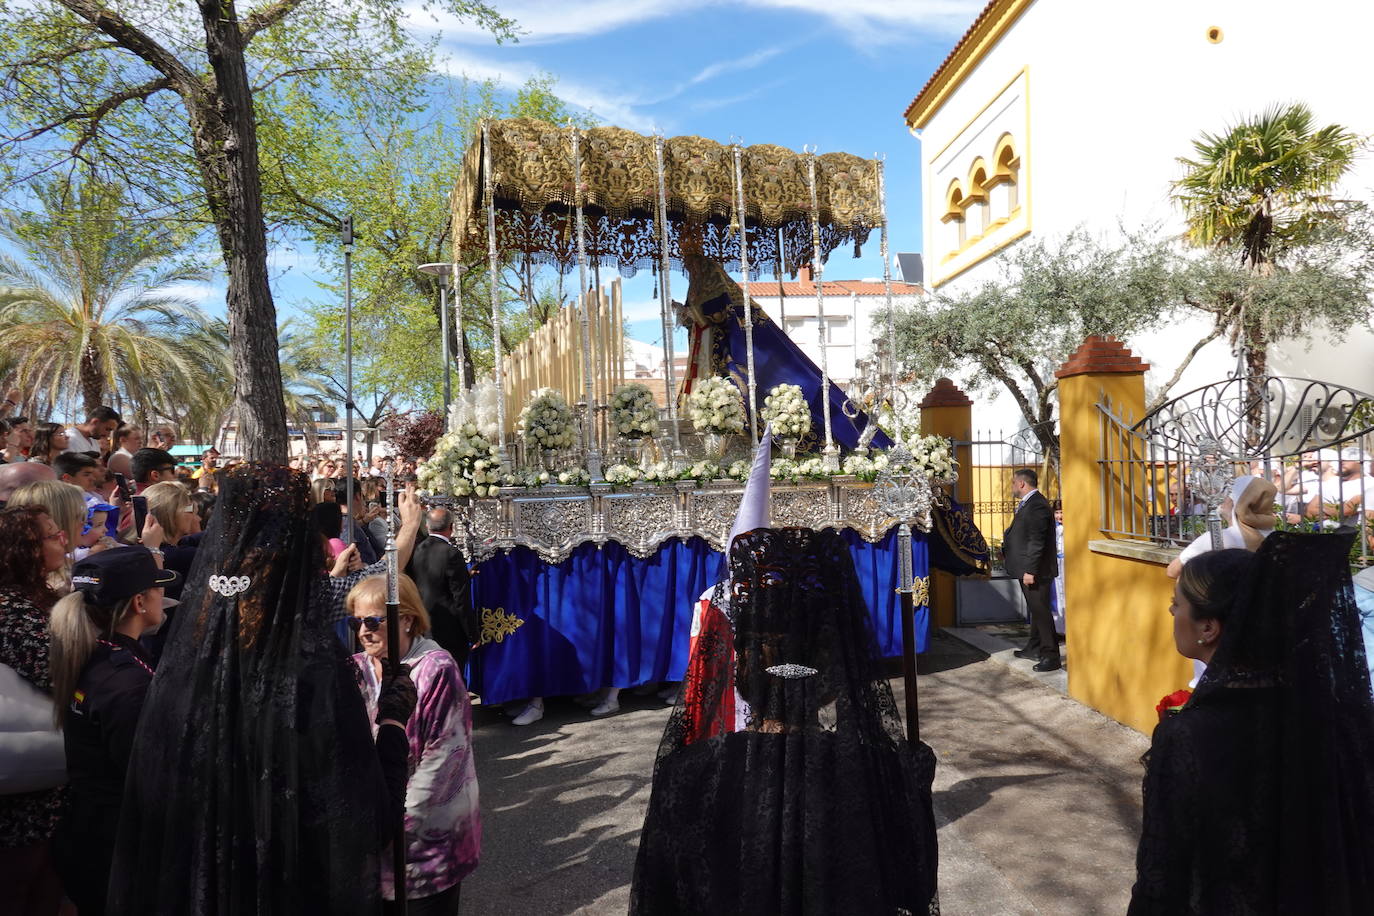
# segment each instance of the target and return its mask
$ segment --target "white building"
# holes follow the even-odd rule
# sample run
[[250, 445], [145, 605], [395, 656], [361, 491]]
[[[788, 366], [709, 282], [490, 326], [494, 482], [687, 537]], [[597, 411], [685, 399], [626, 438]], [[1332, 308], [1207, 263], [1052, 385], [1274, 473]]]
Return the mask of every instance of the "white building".
[[[830, 377], [841, 384], [856, 376], [858, 362], [873, 355], [873, 339], [886, 332], [877, 323], [878, 317], [886, 307], [886, 290], [882, 279], [846, 280], [822, 280], [825, 323], [826, 355]], [[817, 366], [821, 366], [820, 325], [816, 286], [808, 267], [802, 267], [796, 281], [763, 279], [750, 283], [750, 297]], [[920, 286], [894, 280], [892, 284], [893, 303], [899, 308], [915, 303], [924, 294]]]
[[[1374, 135], [1374, 107], [1369, 100], [1367, 60], [1354, 44], [1374, 31], [1374, 4], [1349, 0], [1162, 0], [1149, 4], [1104, 3], [1099, 0], [991, 0], [905, 112], [908, 124], [921, 143], [926, 284], [934, 292], [987, 281], [996, 275], [995, 255], [1029, 237], [1059, 238], [1078, 227], [1107, 238], [1152, 224], [1181, 233], [1184, 219], [1168, 195], [1194, 139], [1204, 132], [1217, 133], [1276, 104], [1300, 101], [1310, 106], [1319, 125], [1338, 123], [1364, 136]], [[1270, 350], [1271, 373], [1324, 379], [1374, 391], [1374, 331], [1356, 328], [1341, 347], [1316, 341], [1279, 341]], [[1193, 319], [1126, 343], [1153, 366], [1146, 385], [1160, 385], [1170, 376], [1191, 344], [1206, 334], [1204, 320]], [[1223, 377], [1236, 363], [1226, 343], [1217, 341], [1204, 350], [1172, 393], [1176, 395]], [[1374, 156], [1359, 158], [1342, 191], [1346, 197], [1370, 200], [1374, 192]], [[1008, 398], [1001, 398], [994, 413], [978, 424], [1015, 426], [1020, 418]]]

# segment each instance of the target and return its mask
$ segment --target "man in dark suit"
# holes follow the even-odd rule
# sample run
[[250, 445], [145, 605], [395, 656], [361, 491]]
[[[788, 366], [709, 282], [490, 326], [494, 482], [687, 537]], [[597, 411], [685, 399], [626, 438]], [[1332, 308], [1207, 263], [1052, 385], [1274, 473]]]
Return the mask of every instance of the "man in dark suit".
[[1055, 528], [1051, 506], [1038, 489], [1038, 477], [1034, 469], [1022, 468], [1014, 471], [1011, 489], [1018, 502], [1013, 520], [1003, 539], [1004, 565], [1008, 574], [1018, 579], [1029, 613], [1032, 634], [1025, 647], [1013, 653], [1018, 657], [1039, 659], [1033, 670], [1041, 672], [1057, 670], [1062, 666], [1050, 605], [1050, 593], [1058, 573]]
[[462, 552], [452, 541], [453, 525], [452, 514], [448, 509], [437, 507], [426, 512], [426, 524], [429, 536], [416, 545], [406, 572], [415, 582], [432, 622], [432, 637], [462, 665], [466, 662], [472, 645], [479, 635], [479, 625], [470, 598], [469, 575]]

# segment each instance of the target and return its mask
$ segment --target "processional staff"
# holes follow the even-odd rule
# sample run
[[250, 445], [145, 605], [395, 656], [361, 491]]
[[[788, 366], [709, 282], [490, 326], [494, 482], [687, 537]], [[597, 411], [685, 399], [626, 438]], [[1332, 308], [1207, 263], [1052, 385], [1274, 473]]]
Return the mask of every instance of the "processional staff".
[[353, 221], [351, 216], [344, 216], [341, 221], [341, 240], [344, 256], [345, 336], [346, 373], [345, 382], [345, 433], [344, 454], [347, 473], [345, 480], [345, 502], [350, 524], [344, 527], [342, 540], [346, 545], [354, 542], [354, 526], [356, 522], [352, 515], [355, 468], [353, 457], [353, 415], [354, 411], [353, 388], [352, 292], [351, 283], [351, 271], [354, 240]]
[[[904, 695], [908, 737], [911, 742], [919, 741], [919, 717], [916, 638], [914, 616], [914, 572], [912, 562], [912, 531], [908, 520], [919, 508], [918, 486], [914, 480], [901, 481], [897, 476], [885, 474], [879, 485], [880, 499], [885, 499], [885, 508], [899, 520], [898, 539], [898, 588], [902, 626]], [[905, 445], [898, 402], [895, 320], [892, 295], [885, 193], [884, 161], [875, 155], [874, 164], [880, 234], [880, 242], [887, 312], [887, 333], [891, 366], [891, 390], [894, 445], [889, 466], [910, 472], [911, 457]], [[879, 410], [881, 405], [874, 403], [873, 410]]]
[[[397, 518], [394, 467], [394, 458], [389, 458], [384, 462], [387, 514], [387, 535], [385, 547], [386, 571], [386, 616], [388, 663], [392, 677], [399, 673], [401, 664], [399, 618], [399, 583], [398, 552], [396, 538], [396, 522]], [[393, 885], [396, 905], [399, 913], [404, 914], [406, 907], [406, 852], [405, 819], [403, 814], [395, 824], [393, 836]]]

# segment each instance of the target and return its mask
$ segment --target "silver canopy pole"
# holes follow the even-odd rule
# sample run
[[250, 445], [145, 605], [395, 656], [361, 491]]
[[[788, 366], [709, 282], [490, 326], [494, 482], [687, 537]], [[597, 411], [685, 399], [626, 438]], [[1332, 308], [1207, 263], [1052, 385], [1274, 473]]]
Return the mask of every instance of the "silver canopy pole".
[[466, 390], [464, 325], [463, 320], [461, 278], [463, 267], [455, 261], [451, 266], [450, 276], [453, 290], [453, 317], [457, 350], [455, 356], [458, 369], [458, 390], [461, 392]]
[[580, 322], [584, 384], [584, 397], [586, 405], [584, 436], [587, 471], [592, 481], [603, 480], [600, 452], [595, 431], [596, 413], [596, 401], [592, 371], [590, 324], [590, 298], [588, 289], [581, 160], [580, 128], [572, 127], [572, 149], [574, 173], [574, 196], [576, 243], [580, 286]]
[[749, 293], [749, 281], [750, 265], [747, 247], [747, 220], [743, 184], [742, 159], [743, 147], [737, 143], [732, 146], [733, 161], [735, 206], [739, 227], [740, 261], [742, 274], [741, 283], [746, 351], [747, 391], [750, 423], [751, 445], [757, 447], [759, 436], [757, 417], [757, 400], [753, 338], [752, 304]]
[[808, 158], [808, 186], [811, 208], [811, 226], [813, 247], [812, 278], [815, 285], [818, 317], [818, 334], [820, 349], [822, 377], [821, 396], [825, 441], [823, 463], [827, 471], [839, 470], [839, 455], [833, 439], [830, 403], [830, 381], [828, 365], [823, 285], [823, 269], [821, 251], [819, 209], [816, 176], [816, 155], [812, 150]]
[[[883, 277], [887, 314], [887, 331], [890, 366], [890, 384], [894, 439], [898, 441], [902, 440], [901, 420], [898, 402], [898, 369], [896, 345], [895, 319], [892, 288], [885, 192], [885, 161], [879, 156], [875, 155], [874, 163], [880, 224], [880, 253], [883, 263]], [[873, 408], [876, 412], [881, 409], [875, 398]], [[876, 416], [870, 420], [876, 422]]]
[[498, 283], [499, 268], [495, 221], [494, 188], [492, 174], [490, 140], [490, 120], [484, 120], [482, 124], [483, 150], [483, 184], [487, 207], [489, 292], [490, 296], [494, 374], [497, 402], [497, 436], [498, 458], [503, 474], [509, 470], [509, 464], [506, 441], [506, 416], [504, 386], [504, 376], [500, 340], [501, 318], [501, 304]]
[[672, 309], [669, 272], [669, 236], [666, 195], [665, 156], [665, 143], [662, 135], [655, 135], [655, 149], [657, 188], [657, 216], [660, 246], [659, 283], [665, 357], [665, 396], [672, 435], [674, 465], [678, 466], [686, 460], [682, 449], [677, 412], [677, 396], [673, 334], [675, 329], [671, 315]]

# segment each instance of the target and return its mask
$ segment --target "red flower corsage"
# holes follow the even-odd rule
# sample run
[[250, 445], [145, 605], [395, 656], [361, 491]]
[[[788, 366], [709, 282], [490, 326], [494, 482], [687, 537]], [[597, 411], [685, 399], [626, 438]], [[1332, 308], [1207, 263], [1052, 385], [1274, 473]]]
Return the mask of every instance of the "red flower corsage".
[[1161, 722], [1167, 717], [1178, 713], [1191, 697], [1192, 691], [1186, 688], [1174, 692], [1162, 698], [1155, 708]]

